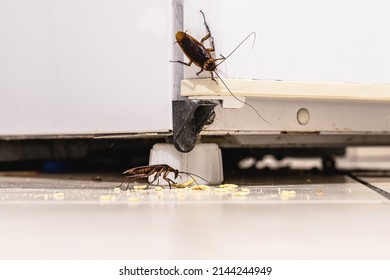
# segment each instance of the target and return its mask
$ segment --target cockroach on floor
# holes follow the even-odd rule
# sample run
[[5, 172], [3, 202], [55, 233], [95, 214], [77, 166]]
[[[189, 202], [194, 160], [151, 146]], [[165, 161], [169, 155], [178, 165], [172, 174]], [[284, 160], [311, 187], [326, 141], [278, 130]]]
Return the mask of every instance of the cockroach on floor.
[[[149, 177], [154, 175], [152, 182], [150, 182], [148, 186], [152, 184], [161, 176], [168, 184], [171, 189], [171, 184], [177, 184], [173, 180], [167, 177], [170, 173], [174, 174], [175, 181], [181, 174], [185, 174], [192, 178], [196, 182], [195, 178], [193, 176], [197, 177], [209, 183], [207, 180], [195, 174], [189, 172], [185, 172], [177, 170], [166, 164], [159, 164], [155, 165], [151, 165], [136, 167], [127, 170], [122, 173], [127, 176], [124, 177], [130, 182], [133, 182], [139, 179], [145, 179]], [[128, 184], [125, 188], [121, 188], [125, 190], [128, 189]], [[122, 183], [119, 187], [120, 187], [124, 184]]]
[[[186, 55], [189, 60], [188, 63], [178, 60], [169, 62], [179, 63], [190, 67], [192, 63], [200, 67], [200, 71], [195, 74], [199, 75], [202, 71], [209, 71], [211, 75], [211, 79], [216, 82], [217, 82], [214, 77], [214, 72], [216, 75], [224, 85], [231, 95], [237, 100], [242, 103], [251, 107], [262, 120], [270, 124], [268, 121], [263, 118], [253, 106], [241, 100], [234, 95], [220, 76], [216, 71], [217, 67], [229, 57], [251, 36], [256, 36], [255, 32], [250, 33], [229, 55], [225, 57], [221, 55], [221, 58], [215, 58], [210, 54], [215, 51], [214, 39], [211, 35], [210, 29], [206, 21], [203, 11], [199, 11], [202, 15], [204, 20], [204, 24], [208, 33], [203, 37], [200, 42], [185, 32], [179, 31], [176, 34], [176, 41], [185, 55]], [[209, 39], [211, 47], [207, 49], [204, 45], [204, 42]], [[219, 64], [215, 62], [220, 61]]]

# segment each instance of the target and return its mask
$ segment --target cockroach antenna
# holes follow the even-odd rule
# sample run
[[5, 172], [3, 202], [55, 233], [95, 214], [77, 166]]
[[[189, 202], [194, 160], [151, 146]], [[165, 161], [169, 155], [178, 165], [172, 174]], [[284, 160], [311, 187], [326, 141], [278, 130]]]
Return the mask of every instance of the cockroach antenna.
[[198, 186], [199, 185], [194, 177], [194, 176], [199, 178], [199, 179], [203, 180], [209, 184], [211, 185], [213, 184], [204, 178], [196, 174], [189, 172], [187, 172], [181, 171], [177, 173], [181, 174], [185, 174], [192, 178]]
[[[250, 104], [238, 98], [229, 88], [220, 76], [216, 71], [216, 69], [212, 72], [214, 72], [226, 88], [233, 97], [240, 102], [252, 108], [261, 119], [265, 122], [271, 125], [274, 125], [262, 117], [256, 109]], [[224, 56], [220, 54], [223, 59], [222, 61], [215, 65], [217, 67], [222, 63], [226, 61], [244, 42], [252, 36], [254, 36], [253, 45], [252, 43], [252, 48], [253, 50], [256, 39], [256, 33], [254, 32], [252, 32], [240, 42], [234, 50], [230, 52], [228, 56], [224, 57]]]
[[231, 52], [230, 54], [225, 57], [224, 56], [220, 54], [220, 55], [223, 59], [222, 61], [217, 64], [216, 63], [216, 67], [218, 66], [225, 61], [240, 47], [249, 37], [253, 35], [254, 37], [254, 39], [252, 45], [252, 49], [253, 49], [255, 44], [256, 38], [256, 34], [257, 33], [253, 32], [251, 33], [247, 36], [247, 37], [243, 39], [237, 47], [232, 51]]
[[243, 101], [236, 96], [229, 88], [220, 76], [216, 71], [213, 71], [229, 92], [235, 99], [244, 104], [252, 108], [261, 119], [265, 122], [271, 125], [274, 125], [262, 117], [256, 109], [255, 107], [250, 104], [244, 101]]

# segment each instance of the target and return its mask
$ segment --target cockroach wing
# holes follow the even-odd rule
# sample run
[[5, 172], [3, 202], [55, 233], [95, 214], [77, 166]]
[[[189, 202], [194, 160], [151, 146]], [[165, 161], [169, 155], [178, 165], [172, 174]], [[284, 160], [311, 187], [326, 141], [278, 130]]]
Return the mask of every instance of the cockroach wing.
[[179, 31], [176, 35], [176, 39], [183, 52], [188, 58], [191, 61], [199, 67], [203, 69], [203, 66], [206, 61], [211, 58], [210, 54], [207, 50], [201, 43], [191, 36], [183, 32]]

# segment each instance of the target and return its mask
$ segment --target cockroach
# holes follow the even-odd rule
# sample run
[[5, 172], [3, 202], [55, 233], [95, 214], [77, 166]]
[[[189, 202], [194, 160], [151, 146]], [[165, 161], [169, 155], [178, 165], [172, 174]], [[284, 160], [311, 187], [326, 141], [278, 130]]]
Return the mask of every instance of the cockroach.
[[[254, 32], [251, 33], [226, 57], [222, 55], [220, 58], [214, 58], [211, 53], [216, 51], [215, 50], [214, 38], [212, 37], [210, 29], [206, 21], [205, 15], [202, 10], [200, 12], [203, 17], [204, 22], [207, 32], [206, 36], [203, 37], [200, 42], [196, 39], [185, 32], [179, 30], [176, 34], [176, 41], [185, 55], [186, 55], [189, 60], [187, 63], [179, 60], [169, 62], [179, 63], [190, 67], [193, 62], [196, 66], [200, 67], [200, 71], [195, 74], [198, 75], [204, 71], [208, 71], [211, 75], [211, 79], [216, 82], [214, 75], [215, 74], [234, 98], [240, 102], [252, 108], [261, 119], [266, 122], [273, 125], [266, 120], [265, 120], [253, 106], [235, 96], [218, 74], [216, 70], [219, 65], [226, 60], [252, 35], [256, 38], [256, 33]], [[204, 42], [209, 39], [211, 48], [207, 48], [204, 46]], [[221, 61], [218, 64], [217, 61]]]
[[157, 164], [155, 165], [151, 165], [136, 167], [127, 170], [123, 172], [123, 175], [127, 175], [125, 177], [129, 182], [133, 182], [138, 179], [144, 179], [154, 175], [152, 182], [150, 182], [148, 186], [152, 184], [161, 176], [168, 184], [171, 189], [171, 184], [177, 184], [173, 180], [167, 177], [170, 173], [174, 174], [175, 181], [181, 174], [185, 174], [192, 178], [196, 182], [195, 178], [193, 176], [197, 177], [211, 184], [205, 179], [193, 173], [180, 171], [166, 164]]

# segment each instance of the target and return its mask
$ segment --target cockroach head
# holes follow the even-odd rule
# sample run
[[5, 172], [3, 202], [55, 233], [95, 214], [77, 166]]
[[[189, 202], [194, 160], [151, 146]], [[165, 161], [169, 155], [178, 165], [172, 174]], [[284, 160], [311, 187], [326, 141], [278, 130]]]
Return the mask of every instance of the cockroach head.
[[208, 59], [204, 62], [203, 69], [207, 71], [213, 71], [215, 70], [217, 66], [215, 62], [215, 59], [211, 58]]
[[176, 41], [179, 42], [180, 42], [185, 38], [187, 30], [186, 32], [178, 31], [175, 36], [176, 37]]

